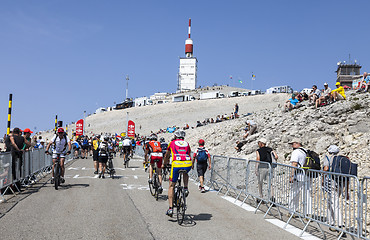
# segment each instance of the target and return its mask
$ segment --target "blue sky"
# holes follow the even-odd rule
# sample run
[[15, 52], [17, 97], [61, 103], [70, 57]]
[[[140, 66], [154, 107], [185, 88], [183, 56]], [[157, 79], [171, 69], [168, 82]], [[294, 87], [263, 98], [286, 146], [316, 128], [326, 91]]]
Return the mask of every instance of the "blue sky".
[[[251, 89], [251, 72], [257, 75], [252, 88], [264, 90], [269, 87], [279, 85], [289, 85], [297, 90], [317, 84], [320, 89], [325, 81], [333, 88], [336, 78], [336, 62], [348, 60], [349, 54], [363, 66], [361, 73], [369, 68], [370, 39], [369, 18], [370, 1], [227, 1], [133, 1], [51, 0], [45, 1], [5, 0], [0, 3], [0, 108], [0, 137], [6, 132], [9, 93], [13, 94], [12, 127], [29, 128], [36, 131], [53, 128], [56, 113], [64, 123], [74, 122], [83, 116], [83, 112], [92, 113], [99, 107], [106, 107], [125, 98], [125, 76], [129, 74], [129, 97], [147, 96], [156, 92], [172, 92], [176, 91], [179, 57], [184, 56], [184, 43], [187, 37], [188, 18], [192, 18], [192, 38], [194, 42], [194, 54], [198, 59], [198, 85], [228, 84]], [[233, 76], [234, 82], [230, 81], [229, 75]], [[240, 78], [244, 84], [236, 83]]]

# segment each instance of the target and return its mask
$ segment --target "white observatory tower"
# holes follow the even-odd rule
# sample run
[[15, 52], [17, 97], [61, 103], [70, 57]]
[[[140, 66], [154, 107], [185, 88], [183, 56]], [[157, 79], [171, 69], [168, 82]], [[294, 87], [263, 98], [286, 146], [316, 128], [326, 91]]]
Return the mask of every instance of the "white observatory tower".
[[183, 91], [192, 90], [196, 89], [197, 81], [197, 60], [193, 55], [193, 40], [189, 37], [191, 37], [191, 19], [189, 19], [188, 38], [185, 42], [185, 58], [180, 57], [180, 64], [178, 76], [178, 88], [177, 90], [181, 92]]

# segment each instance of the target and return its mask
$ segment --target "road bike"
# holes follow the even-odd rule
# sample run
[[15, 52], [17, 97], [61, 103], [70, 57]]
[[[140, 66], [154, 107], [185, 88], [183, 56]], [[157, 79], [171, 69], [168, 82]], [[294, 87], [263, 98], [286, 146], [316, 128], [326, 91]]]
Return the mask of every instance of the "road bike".
[[153, 173], [152, 177], [152, 181], [150, 182], [149, 183], [149, 187], [151, 195], [158, 201], [159, 195], [159, 187], [161, 186], [160, 184], [159, 177], [157, 171], [157, 164], [159, 161], [157, 158], [155, 161], [154, 159]]
[[174, 188], [174, 194], [173, 203], [173, 207], [176, 209], [177, 221], [180, 226], [183, 222], [185, 217], [185, 212], [187, 208], [186, 203], [186, 196], [184, 187], [181, 184], [182, 175], [184, 174], [188, 174], [186, 170], [179, 170], [179, 177], [177, 182]]

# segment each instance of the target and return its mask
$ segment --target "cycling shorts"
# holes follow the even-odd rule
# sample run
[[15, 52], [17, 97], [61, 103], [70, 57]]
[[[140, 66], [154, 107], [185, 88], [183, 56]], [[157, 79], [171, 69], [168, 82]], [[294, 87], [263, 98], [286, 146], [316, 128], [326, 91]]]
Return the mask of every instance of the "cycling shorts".
[[58, 155], [60, 155], [60, 158], [65, 158], [66, 154], [65, 156], [66, 153], [57, 153], [53, 152], [52, 157], [52, 159], [57, 159]]
[[207, 163], [203, 163], [201, 164], [197, 163], [197, 169], [198, 177], [202, 176], [203, 178], [205, 173], [207, 171], [208, 165]]
[[123, 150], [124, 154], [129, 153], [130, 153], [130, 146], [123, 146]]
[[179, 175], [179, 170], [186, 170], [186, 172], [189, 172], [191, 169], [192, 165], [192, 161], [173, 161], [171, 167], [171, 174], [170, 172], [169, 180], [172, 182], [177, 182]]
[[87, 145], [82, 145], [82, 149], [84, 150], [88, 150], [89, 146]]
[[163, 156], [161, 152], [160, 153], [156, 152], [152, 153], [149, 156], [151, 165], [154, 165], [155, 164], [154, 160], [158, 160], [157, 164], [157, 168], [161, 168], [162, 164]]

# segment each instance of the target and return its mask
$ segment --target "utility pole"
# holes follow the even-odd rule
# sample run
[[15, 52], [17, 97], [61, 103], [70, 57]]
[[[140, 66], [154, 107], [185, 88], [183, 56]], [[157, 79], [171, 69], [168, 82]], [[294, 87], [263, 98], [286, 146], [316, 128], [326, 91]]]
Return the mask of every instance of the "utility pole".
[[128, 87], [129, 75], [126, 75], [126, 81], [127, 79], [126, 84], [126, 99], [124, 100], [128, 99]]

